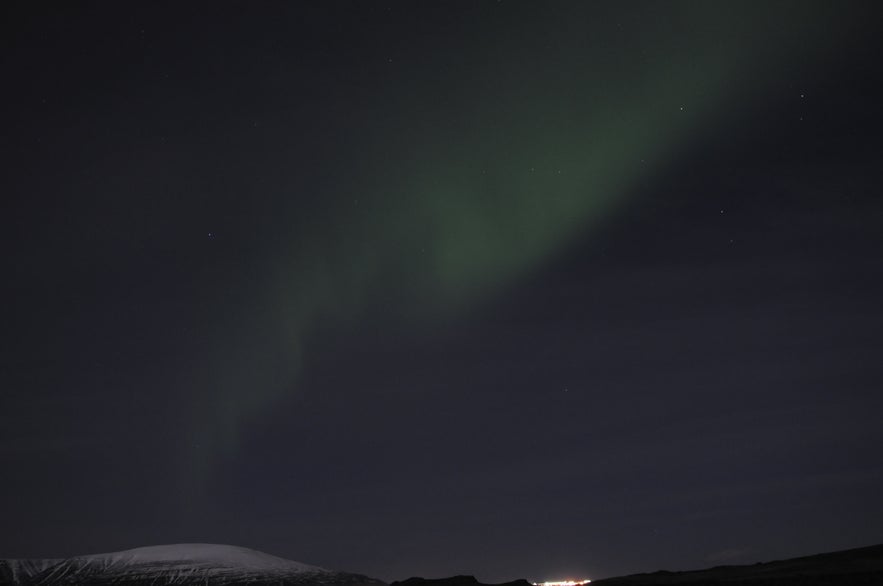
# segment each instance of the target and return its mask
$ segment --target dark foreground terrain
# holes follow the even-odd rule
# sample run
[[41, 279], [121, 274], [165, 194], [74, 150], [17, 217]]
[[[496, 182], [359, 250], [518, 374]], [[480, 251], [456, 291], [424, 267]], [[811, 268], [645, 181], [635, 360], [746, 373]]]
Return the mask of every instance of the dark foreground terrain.
[[679, 572], [662, 571], [593, 581], [592, 586], [652, 586], [673, 585], [706, 586], [718, 585], [727, 586], [847, 586], [883, 585], [883, 544], [868, 547], [749, 565], [729, 566], [719, 566], [703, 570]]
[[[63, 559], [0, 560], [0, 585], [51, 586], [80, 584], [142, 586], [182, 585], [187, 586], [231, 585], [270, 586], [384, 586], [383, 582], [359, 575], [322, 569], [238, 547], [198, 544], [142, 548], [121, 552]], [[750, 565], [715, 567], [703, 570], [679, 572], [663, 571], [597, 580], [591, 586], [663, 586], [667, 585], [714, 586], [883, 586], [883, 544], [875, 546]], [[484, 586], [473, 577], [461, 575], [442, 579], [412, 578], [393, 583], [389, 586]], [[495, 586], [532, 586], [526, 580], [518, 580]]]

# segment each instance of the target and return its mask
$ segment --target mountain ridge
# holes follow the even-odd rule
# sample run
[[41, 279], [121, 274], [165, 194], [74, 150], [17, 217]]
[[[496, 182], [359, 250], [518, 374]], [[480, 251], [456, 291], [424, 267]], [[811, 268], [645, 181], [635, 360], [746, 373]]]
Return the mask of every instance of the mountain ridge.
[[663, 570], [653, 572], [606, 578], [592, 581], [592, 586], [665, 586], [670, 585], [709, 586], [713, 585], [780, 586], [838, 586], [842, 584], [883, 586], [883, 544], [869, 546], [745, 565], [720, 565], [704, 569], [674, 572]]
[[77, 584], [140, 586], [149, 584], [153, 586], [186, 586], [199, 584], [228, 585], [247, 583], [253, 586], [269, 585], [304, 586], [385, 586], [384, 582], [358, 574], [330, 570], [289, 560], [254, 550], [236, 546], [198, 543], [150, 546], [116, 552], [85, 555], [59, 559], [20, 559], [0, 560], [0, 585], [33, 586], [55, 586]]

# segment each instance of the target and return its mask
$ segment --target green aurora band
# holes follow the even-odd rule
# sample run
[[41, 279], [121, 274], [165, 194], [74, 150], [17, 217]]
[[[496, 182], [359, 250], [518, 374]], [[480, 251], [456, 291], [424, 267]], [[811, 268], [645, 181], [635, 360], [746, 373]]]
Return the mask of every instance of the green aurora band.
[[210, 394], [197, 398], [200, 423], [191, 430], [185, 476], [200, 486], [224, 455], [235, 453], [244, 429], [280, 398], [295, 391], [310, 340], [329, 323], [344, 330], [378, 309], [392, 306], [402, 323], [438, 324], [456, 318], [514, 284], [588, 234], [627, 202], [641, 174], [661, 172], [688, 143], [735, 121], [756, 104], [774, 78], [799, 79], [802, 69], [828, 59], [849, 33], [852, 21], [835, 5], [695, 2], [637, 4], [616, 18], [608, 5], [589, 5], [536, 17], [541, 7], [513, 9], [512, 21], [497, 28], [506, 32], [484, 35], [479, 21], [465, 47], [439, 49], [429, 67], [410, 69], [405, 82], [380, 79], [374, 101], [365, 106], [374, 118], [355, 124], [341, 149], [340, 176], [334, 178], [333, 195], [292, 221], [287, 250], [277, 251], [249, 303], [223, 327], [224, 343], [206, 350], [206, 368], [194, 377], [193, 388], [211, 388]]

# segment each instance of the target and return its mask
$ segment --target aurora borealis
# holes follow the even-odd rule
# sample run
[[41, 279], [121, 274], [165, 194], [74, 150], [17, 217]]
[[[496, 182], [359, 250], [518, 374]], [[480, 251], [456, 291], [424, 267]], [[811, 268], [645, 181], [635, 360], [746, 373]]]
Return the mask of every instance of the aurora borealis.
[[[337, 318], [353, 327], [374, 299], [397, 303], [390, 318], [417, 320], [432, 328], [433, 320], [452, 318], [509, 285], [593, 230], [627, 201], [638, 180], [667, 164], [687, 140], [728, 116], [731, 103], [747, 109], [771, 71], [799, 67], [799, 59], [838, 39], [845, 31], [827, 28], [829, 15], [820, 7], [804, 21], [795, 21], [785, 35], [772, 24], [788, 16], [733, 5], [725, 10], [693, 2], [679, 10], [645, 5], [639, 14], [615, 14], [618, 20], [600, 41], [580, 27], [565, 26], [562, 15], [535, 14], [536, 7], [515, 7], [513, 20], [523, 36], [508, 28], [503, 38], [481, 38], [482, 25], [466, 24], [464, 38], [444, 39], [455, 44], [421, 65], [401, 49], [391, 50], [386, 64], [401, 70], [366, 92], [363, 116], [349, 132], [359, 146], [336, 163], [346, 169], [334, 182], [332, 199], [317, 203], [322, 223], [304, 226], [298, 217], [289, 218], [291, 237], [277, 253], [275, 270], [265, 272], [255, 303], [267, 306], [270, 324], [257, 322], [261, 331], [279, 329], [260, 354], [281, 355], [281, 364], [261, 359], [240, 365], [243, 349], [234, 349], [229, 362], [248, 372], [245, 380], [222, 369], [205, 402], [219, 409], [196, 434], [212, 443], [229, 443], [251, 416], [271, 407], [274, 396], [296, 391], [301, 348], [309, 344], [312, 331]], [[245, 324], [232, 323], [227, 337], [254, 339], [254, 314], [250, 310]], [[249, 385], [254, 372], [272, 376], [276, 384]], [[572, 15], [588, 22], [601, 7], [584, 7]], [[480, 7], [472, 7], [462, 17], [489, 18]], [[621, 34], [624, 27], [641, 27], [641, 39]], [[776, 55], [768, 56], [769, 43], [777, 44]], [[606, 50], [591, 51], [596, 42]]]
[[10, 556], [49, 557], [181, 541], [233, 543], [312, 563], [393, 579], [472, 572], [486, 581], [546, 577], [554, 571], [594, 577], [732, 558], [744, 562], [868, 544], [883, 522], [875, 494], [883, 485], [879, 448], [881, 283], [879, 175], [879, 9], [867, 2], [502, 2], [412, 2], [7, 6], [10, 131], [2, 236], [9, 258], [0, 453], [6, 470], [21, 470], [4, 486], [2, 514], [15, 529], [0, 541]]

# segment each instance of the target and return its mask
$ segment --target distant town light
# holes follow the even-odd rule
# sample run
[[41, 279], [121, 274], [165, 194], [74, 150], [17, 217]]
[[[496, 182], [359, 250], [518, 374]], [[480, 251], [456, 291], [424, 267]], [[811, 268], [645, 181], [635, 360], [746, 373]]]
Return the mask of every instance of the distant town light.
[[582, 580], [575, 580], [555, 581], [551, 581], [532, 583], [535, 586], [581, 586], [589, 583], [592, 581], [589, 579]]

